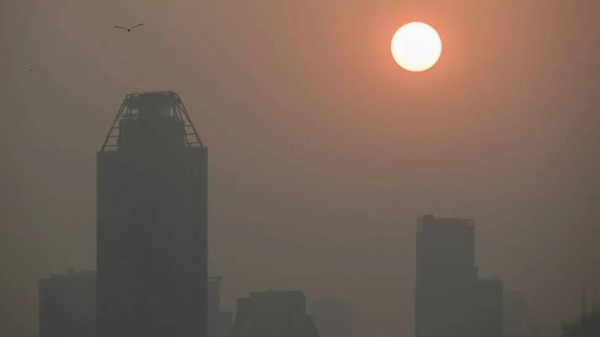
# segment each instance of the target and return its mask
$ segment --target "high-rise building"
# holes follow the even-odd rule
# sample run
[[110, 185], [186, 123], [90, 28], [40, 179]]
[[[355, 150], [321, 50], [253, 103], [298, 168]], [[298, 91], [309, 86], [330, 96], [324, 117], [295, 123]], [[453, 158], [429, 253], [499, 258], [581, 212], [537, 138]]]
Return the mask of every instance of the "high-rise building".
[[312, 318], [306, 311], [306, 297], [301, 291], [270, 291], [268, 292], [259, 292], [251, 293], [249, 297], [238, 299], [237, 303], [236, 314], [231, 337], [318, 337], [318, 333]]
[[474, 238], [474, 221], [469, 219], [460, 219], [436, 218], [432, 215], [426, 215], [417, 220], [417, 246], [415, 320], [416, 337], [423, 337], [467, 336], [468, 327], [464, 322], [468, 321], [467, 300], [468, 296], [477, 277], [477, 269], [475, 265]]
[[336, 298], [329, 297], [319, 301], [313, 302], [311, 306], [311, 314], [319, 333], [319, 337], [352, 337], [353, 312], [352, 307], [348, 304]]
[[415, 306], [415, 337], [450, 337], [454, 336], [473, 337], [502, 337], [503, 306], [502, 301], [503, 287], [499, 279], [483, 280], [479, 278], [475, 260], [475, 243], [474, 220], [468, 219], [436, 218], [432, 215], [424, 215], [417, 220], [417, 252]]
[[39, 337], [96, 337], [96, 280], [94, 271], [83, 271], [77, 272], [70, 268], [65, 275], [55, 274], [39, 281]]
[[132, 94], [126, 95], [97, 157], [97, 311], [98, 337], [129, 337], [133, 336], [156, 337], [201, 337], [207, 334], [207, 150], [202, 143], [179, 96], [173, 91]]
[[232, 326], [232, 315], [230, 311], [222, 311], [220, 297], [221, 277], [209, 277], [208, 282], [208, 337], [229, 337]]

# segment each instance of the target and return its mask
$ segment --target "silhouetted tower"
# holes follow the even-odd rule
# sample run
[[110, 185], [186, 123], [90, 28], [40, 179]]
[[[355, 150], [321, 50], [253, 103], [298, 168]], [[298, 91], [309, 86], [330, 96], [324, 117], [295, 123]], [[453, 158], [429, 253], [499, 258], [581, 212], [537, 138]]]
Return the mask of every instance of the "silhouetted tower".
[[487, 280], [480, 279], [475, 262], [475, 244], [474, 221], [469, 219], [436, 218], [432, 215], [424, 215], [417, 220], [417, 254], [415, 304], [415, 337], [502, 337], [503, 325], [503, 287], [502, 282], [494, 278]]
[[582, 318], [586, 316], [587, 314], [587, 310], [588, 306], [587, 301], [587, 297], [585, 285], [582, 285], [581, 301], [580, 314]]
[[65, 275], [55, 274], [39, 281], [39, 337], [94, 337], [96, 333], [96, 284], [95, 271], [83, 271], [79, 272], [69, 269]]
[[220, 277], [209, 277], [208, 282], [207, 297], [208, 305], [207, 309], [208, 327], [208, 337], [215, 337], [219, 336], [219, 325], [220, 303], [220, 285], [222, 278]]
[[598, 274], [597, 267], [594, 267], [593, 271], [594, 275], [594, 290], [592, 300], [592, 307], [591, 309], [593, 313], [594, 313], [598, 312], [599, 308], [598, 307]]
[[222, 278], [220, 277], [209, 277], [208, 282], [208, 337], [229, 337], [232, 325], [232, 315], [230, 311], [221, 311], [220, 291]]
[[98, 337], [204, 337], [207, 333], [207, 150], [202, 143], [179, 96], [172, 91], [131, 94], [126, 95], [97, 157], [97, 307]]
[[415, 327], [416, 337], [467, 336], [466, 326], [459, 323], [467, 321], [467, 309], [464, 305], [464, 300], [477, 278], [477, 269], [475, 265], [474, 238], [474, 221], [469, 219], [458, 219], [436, 218], [432, 215], [426, 215], [417, 219], [417, 248], [415, 318]]

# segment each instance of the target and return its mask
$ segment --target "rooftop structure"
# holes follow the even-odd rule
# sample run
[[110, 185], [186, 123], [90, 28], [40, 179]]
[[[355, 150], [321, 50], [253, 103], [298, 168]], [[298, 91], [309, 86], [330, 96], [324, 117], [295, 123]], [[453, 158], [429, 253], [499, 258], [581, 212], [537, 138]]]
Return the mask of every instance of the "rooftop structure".
[[[195, 146], [204, 147], [200, 138], [179, 95], [172, 91], [159, 91], [127, 94], [118, 111], [101, 148], [101, 152], [113, 150], [123, 146], [135, 136], [143, 136], [143, 127], [147, 126], [146, 130], [150, 137], [162, 138], [163, 132], [159, 132], [166, 129], [174, 132], [175, 139], [185, 146]], [[155, 121], [154, 127], [150, 126], [148, 121]], [[157, 128], [156, 124], [163, 124]]]

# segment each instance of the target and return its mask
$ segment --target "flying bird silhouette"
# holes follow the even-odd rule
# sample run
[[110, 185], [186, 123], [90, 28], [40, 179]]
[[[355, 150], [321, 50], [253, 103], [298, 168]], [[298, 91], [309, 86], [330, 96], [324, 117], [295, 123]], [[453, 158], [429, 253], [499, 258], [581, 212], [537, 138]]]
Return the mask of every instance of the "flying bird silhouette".
[[138, 24], [134, 26], [128, 28], [120, 26], [114, 26], [114, 28], [123, 29], [128, 31], [129, 32], [133, 29], [135, 28], [143, 25], [143, 23], [139, 23], [141, 24]]

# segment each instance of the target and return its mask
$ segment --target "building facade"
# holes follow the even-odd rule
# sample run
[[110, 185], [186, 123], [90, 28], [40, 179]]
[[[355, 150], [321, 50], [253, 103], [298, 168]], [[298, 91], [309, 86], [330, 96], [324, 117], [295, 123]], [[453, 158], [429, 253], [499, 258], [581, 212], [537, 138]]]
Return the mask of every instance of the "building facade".
[[484, 279], [478, 278], [470, 298], [472, 326], [470, 336], [477, 337], [504, 337], [503, 312], [503, 295], [504, 291], [503, 284], [498, 278]]
[[221, 277], [209, 277], [208, 282], [208, 337], [229, 337], [231, 333], [232, 323], [232, 316], [231, 312], [222, 310], [220, 296], [221, 290]]
[[478, 275], [478, 270], [475, 263], [475, 240], [474, 221], [470, 219], [436, 218], [432, 215], [426, 215], [417, 219], [417, 252], [415, 302], [415, 337], [451, 337], [455, 336], [472, 337], [503, 337], [503, 301], [502, 297], [503, 291], [502, 283], [498, 280], [482, 280]]
[[249, 297], [238, 299], [237, 303], [236, 314], [231, 337], [318, 337], [319, 335], [316, 327], [311, 316], [306, 313], [306, 297], [301, 291], [270, 291], [268, 292], [259, 292], [251, 293]]
[[65, 275], [56, 275], [40, 280], [38, 285], [39, 289], [39, 337], [96, 337], [96, 284], [95, 271], [83, 271], [77, 272], [70, 268]]
[[205, 336], [207, 332], [207, 170], [208, 150], [202, 143], [179, 96], [171, 91], [127, 95], [97, 156], [97, 311], [98, 337], [129, 337], [134, 336], [157, 337], [192, 337]]

